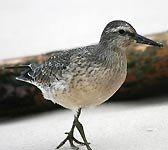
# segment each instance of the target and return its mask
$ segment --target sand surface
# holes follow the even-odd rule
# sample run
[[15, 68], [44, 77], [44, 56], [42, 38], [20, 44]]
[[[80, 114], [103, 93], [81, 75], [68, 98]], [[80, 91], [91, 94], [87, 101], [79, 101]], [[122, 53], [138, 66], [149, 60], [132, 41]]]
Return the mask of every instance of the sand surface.
[[[137, 101], [139, 102], [124, 102], [116, 103], [104, 104], [98, 107], [85, 109], [82, 114], [80, 119], [84, 126], [87, 138], [91, 143], [93, 150], [168, 150], [168, 97], [163, 96], [165, 97], [142, 100]], [[62, 134], [70, 129], [73, 117], [71, 111], [66, 110], [55, 111], [49, 112], [22, 118], [20, 119], [3, 122], [0, 123], [0, 149], [3, 150], [53, 150], [66, 135]], [[68, 143], [60, 150], [70, 150]], [[80, 150], [85, 150], [85, 147], [80, 147]], [[78, 134], [75, 135], [79, 138]]]

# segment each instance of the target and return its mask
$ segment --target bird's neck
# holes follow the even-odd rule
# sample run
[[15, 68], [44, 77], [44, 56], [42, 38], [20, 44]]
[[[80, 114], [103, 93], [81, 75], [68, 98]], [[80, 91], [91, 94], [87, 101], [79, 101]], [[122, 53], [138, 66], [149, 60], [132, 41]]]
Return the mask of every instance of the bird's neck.
[[125, 48], [118, 47], [118, 46], [110, 42], [109, 44], [107, 41], [103, 42], [105, 41], [100, 41], [98, 45], [97, 46], [97, 47], [94, 52], [95, 54], [95, 59], [96, 61], [101, 63], [107, 67], [111, 67], [115, 64], [113, 63], [118, 63], [120, 61], [126, 61], [126, 57]]

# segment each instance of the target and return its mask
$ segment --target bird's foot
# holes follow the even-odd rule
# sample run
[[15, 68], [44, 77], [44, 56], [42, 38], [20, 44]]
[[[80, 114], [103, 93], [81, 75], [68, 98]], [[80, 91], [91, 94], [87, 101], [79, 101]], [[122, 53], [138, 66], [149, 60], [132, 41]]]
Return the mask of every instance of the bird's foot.
[[[87, 150], [92, 150], [89, 144], [91, 144], [87, 141], [82, 124], [80, 123], [78, 119], [80, 115], [81, 111], [81, 108], [80, 108], [77, 113], [77, 114], [74, 119], [72, 127], [70, 131], [70, 132], [64, 134], [67, 134], [67, 137], [58, 145], [56, 149], [58, 149], [62, 147], [68, 140], [70, 144], [70, 145], [73, 150], [79, 150], [79, 147], [75, 146], [74, 143], [74, 142], [78, 144], [86, 146]], [[78, 141], [76, 138], [75, 139], [73, 135], [75, 127], [76, 127], [80, 134], [84, 142], [82, 142]]]
[[75, 146], [74, 143], [74, 142], [81, 145], [88, 145], [91, 143], [85, 143], [80, 141], [75, 138], [74, 137], [72, 132], [68, 132], [64, 133], [68, 135], [67, 136], [56, 148], [57, 149], [61, 148], [68, 140], [70, 144], [72, 149], [75, 150], [79, 150], [79, 147]]

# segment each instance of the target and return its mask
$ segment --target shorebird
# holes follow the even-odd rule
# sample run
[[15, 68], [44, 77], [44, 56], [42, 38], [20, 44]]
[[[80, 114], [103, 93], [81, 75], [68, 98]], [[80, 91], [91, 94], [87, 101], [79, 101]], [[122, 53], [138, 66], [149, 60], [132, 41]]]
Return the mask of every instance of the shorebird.
[[[55, 103], [59, 104], [64, 107], [73, 110], [74, 114], [74, 119], [72, 127], [70, 131], [66, 133], [67, 137], [57, 146], [57, 150], [64, 145], [68, 141], [69, 141], [71, 148], [75, 150], [80, 149], [74, 143], [80, 144], [86, 146], [87, 150], [92, 150], [89, 143], [86, 138], [82, 124], [79, 121], [79, 117], [81, 113], [81, 109], [85, 107], [98, 105], [104, 102], [110, 98], [121, 86], [125, 80], [127, 72], [127, 62], [125, 49], [132, 43], [139, 43], [162, 47], [163, 45], [139, 35], [133, 27], [129, 23], [119, 20], [109, 22], [103, 31], [98, 44], [64, 51], [56, 51], [54, 55], [52, 56], [42, 64], [32, 64], [20, 66], [15, 66], [18, 68], [24, 68], [20, 76], [15, 78], [22, 81], [27, 82], [36, 86], [42, 91], [44, 98], [50, 100]], [[77, 128], [84, 142], [77, 140], [74, 136], [74, 129]], [[16, 68], [14, 67], [6, 67], [9, 68]]]

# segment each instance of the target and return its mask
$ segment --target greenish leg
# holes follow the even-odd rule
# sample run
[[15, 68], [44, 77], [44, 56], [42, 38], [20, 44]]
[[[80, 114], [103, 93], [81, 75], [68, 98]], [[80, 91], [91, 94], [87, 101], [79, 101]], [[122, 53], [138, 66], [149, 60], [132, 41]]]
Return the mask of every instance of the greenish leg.
[[87, 150], [92, 150], [90, 146], [88, 145], [91, 144], [87, 141], [84, 131], [82, 124], [79, 122], [78, 118], [75, 118], [75, 123], [76, 127], [78, 130], [84, 142], [84, 144], [87, 148]]
[[[68, 140], [70, 144], [70, 145], [73, 149], [74, 150], [78, 150], [79, 148], [75, 146], [73, 142], [76, 142], [77, 144], [84, 145], [86, 146], [88, 150], [92, 150], [89, 145], [90, 143], [87, 142], [84, 132], [82, 124], [78, 121], [80, 120], [78, 120], [81, 113], [81, 108], [80, 108], [77, 113], [77, 116], [74, 117], [74, 119], [72, 127], [70, 131], [70, 132], [64, 134], [67, 134], [67, 137], [58, 145], [56, 149], [58, 149], [62, 147]], [[75, 127], [77, 128], [84, 142], [81, 142], [74, 138], [73, 134], [74, 132]]]

